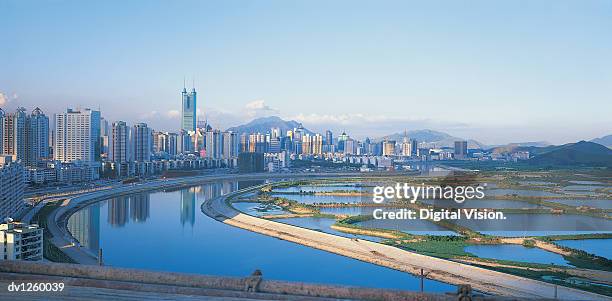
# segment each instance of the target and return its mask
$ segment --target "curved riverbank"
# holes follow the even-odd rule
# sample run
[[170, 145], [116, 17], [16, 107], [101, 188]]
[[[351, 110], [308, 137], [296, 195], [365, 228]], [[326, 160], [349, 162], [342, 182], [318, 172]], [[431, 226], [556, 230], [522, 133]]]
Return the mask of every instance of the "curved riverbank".
[[166, 189], [174, 189], [183, 188], [220, 181], [237, 180], [243, 181], [294, 178], [351, 177], [357, 176], [353, 173], [345, 173], [329, 174], [325, 173], [307, 174], [279, 174], [262, 173], [258, 174], [215, 174], [196, 177], [165, 179], [160, 179], [142, 183], [126, 184], [118, 184], [107, 187], [103, 189], [72, 195], [63, 200], [61, 204], [46, 217], [46, 222], [47, 228], [51, 235], [50, 241], [75, 262], [83, 264], [98, 264], [97, 254], [93, 254], [85, 248], [80, 247], [67, 229], [68, 220], [72, 214], [81, 209], [94, 203], [124, 195]]
[[[454, 284], [470, 284], [476, 289], [481, 291], [510, 296], [551, 298], [555, 297], [555, 285], [543, 282], [511, 275], [455, 262], [409, 252], [398, 248], [363, 240], [358, 240], [346, 238], [263, 219], [244, 214], [228, 205], [229, 199], [238, 195], [252, 191], [258, 188], [250, 188], [206, 201], [202, 206], [203, 213], [221, 222], [237, 227], [322, 250], [353, 258], [413, 274], [419, 274], [423, 268], [428, 274], [428, 278]], [[592, 300], [610, 300], [608, 297], [565, 287], [558, 287], [557, 292], [558, 296], [569, 299]]]

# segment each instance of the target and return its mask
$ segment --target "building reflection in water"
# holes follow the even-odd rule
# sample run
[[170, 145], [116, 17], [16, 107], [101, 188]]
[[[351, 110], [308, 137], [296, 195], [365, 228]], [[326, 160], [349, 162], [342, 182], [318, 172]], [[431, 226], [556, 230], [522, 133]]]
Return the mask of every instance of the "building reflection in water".
[[147, 193], [141, 193], [143, 194], [138, 194], [130, 196], [129, 200], [130, 210], [130, 217], [133, 222], [137, 222], [139, 223], [144, 222], [148, 219], [150, 212], [150, 195]]
[[196, 195], [195, 188], [192, 188], [181, 190], [181, 208], [180, 217], [181, 225], [183, 226], [187, 223], [193, 227], [195, 220]]
[[89, 250], [94, 254], [97, 254], [100, 246], [100, 203], [95, 203], [78, 211], [71, 216], [68, 221], [67, 227], [71, 234], [81, 245]]
[[108, 201], [108, 222], [111, 226], [116, 227], [123, 227], [127, 223], [129, 207], [128, 198], [123, 196], [121, 197], [114, 198]]

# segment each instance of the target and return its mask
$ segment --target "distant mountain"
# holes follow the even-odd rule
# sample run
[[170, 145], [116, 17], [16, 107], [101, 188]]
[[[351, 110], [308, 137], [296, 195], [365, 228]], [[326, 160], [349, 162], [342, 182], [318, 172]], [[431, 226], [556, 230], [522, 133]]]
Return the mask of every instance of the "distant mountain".
[[[270, 132], [270, 128], [280, 128], [284, 133], [288, 130], [292, 130], [299, 127], [300, 123], [294, 120], [286, 121], [276, 116], [272, 116], [268, 117], [264, 117], [255, 119], [246, 124], [233, 127], [229, 128], [228, 130], [236, 132], [240, 134], [243, 133], [264, 133]], [[305, 133], [313, 134], [313, 132], [309, 130], [304, 128]]]
[[597, 143], [607, 147], [610, 148], [612, 148], [612, 135], [609, 135], [591, 140], [591, 142]]
[[[425, 129], [423, 130], [413, 130], [406, 133], [397, 133], [381, 137], [374, 141], [382, 141], [386, 139], [391, 140], [395, 140], [398, 142], [404, 141], [403, 140], [406, 135], [411, 139], [416, 139], [419, 143], [424, 142], [433, 144], [437, 147], [454, 147], [454, 141], [462, 141], [467, 139], [455, 137], [443, 132], [434, 131], [434, 130]], [[475, 149], [480, 149], [485, 148], [487, 146], [475, 140], [468, 139], [468, 148]]]
[[504, 147], [544, 147], [549, 146], [552, 144], [546, 141], [533, 141], [531, 142], [525, 142], [511, 143], [503, 145], [499, 145], [489, 146], [493, 148]]
[[492, 147], [489, 151], [493, 153], [500, 154], [510, 153], [518, 151], [528, 151], [532, 154], [537, 154], [548, 150], [548, 148], [552, 146], [550, 143], [543, 141], [537, 142], [529, 142], [513, 143]]
[[565, 145], [542, 148], [540, 153], [528, 160], [528, 163], [535, 165], [572, 166], [608, 167], [612, 167], [612, 150], [602, 145], [596, 143], [584, 141], [579, 141], [581, 142], [566, 144]]

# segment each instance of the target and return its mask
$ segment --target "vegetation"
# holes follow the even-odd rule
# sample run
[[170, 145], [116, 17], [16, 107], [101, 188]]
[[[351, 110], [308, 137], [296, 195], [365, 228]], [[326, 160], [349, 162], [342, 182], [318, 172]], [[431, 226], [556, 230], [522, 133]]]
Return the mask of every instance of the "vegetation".
[[50, 241], [53, 237], [47, 226], [47, 218], [50, 213], [59, 207], [61, 201], [57, 201], [55, 202], [46, 204], [33, 218], [32, 220], [37, 222], [40, 227], [44, 228], [43, 233], [43, 256], [47, 259], [53, 262], [77, 263], [69, 257], [64, 253], [56, 246]]

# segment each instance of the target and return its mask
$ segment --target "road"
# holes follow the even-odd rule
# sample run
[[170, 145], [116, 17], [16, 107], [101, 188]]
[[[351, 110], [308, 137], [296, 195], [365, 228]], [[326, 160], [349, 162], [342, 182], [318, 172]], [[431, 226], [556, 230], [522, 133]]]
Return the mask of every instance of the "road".
[[[326, 251], [406, 272], [418, 275], [422, 269], [429, 273], [428, 278], [454, 284], [471, 284], [474, 289], [489, 293], [518, 297], [555, 298], [555, 286], [551, 284], [455, 262], [410, 252], [394, 247], [364, 240], [356, 240], [268, 220], [244, 214], [228, 205], [227, 201], [230, 197], [249, 190], [242, 191], [211, 199], [203, 203], [202, 208], [203, 212], [214, 219], [233, 226]], [[605, 296], [565, 287], [558, 286], [557, 291], [558, 298], [576, 300], [612, 300]]]

